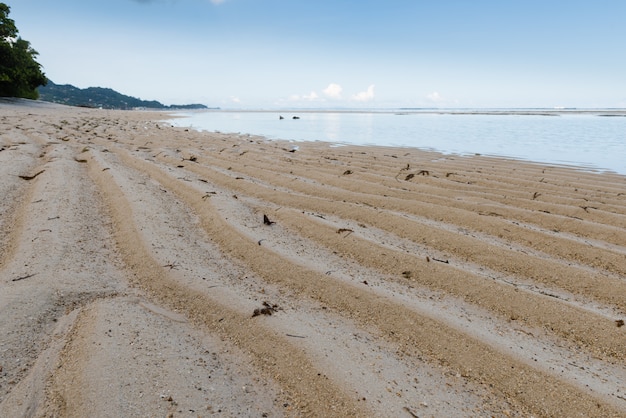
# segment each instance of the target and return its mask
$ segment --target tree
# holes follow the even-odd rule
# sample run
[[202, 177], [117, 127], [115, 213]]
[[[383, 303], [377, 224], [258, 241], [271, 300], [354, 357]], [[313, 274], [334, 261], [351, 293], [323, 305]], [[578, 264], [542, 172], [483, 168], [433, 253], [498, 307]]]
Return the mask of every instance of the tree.
[[38, 54], [31, 46], [29, 42], [18, 36], [18, 31], [14, 21], [8, 17], [11, 8], [5, 4], [0, 2], [0, 97], [18, 97], [34, 99], [38, 97], [37, 87], [47, 83], [47, 79], [39, 63], [34, 59]]

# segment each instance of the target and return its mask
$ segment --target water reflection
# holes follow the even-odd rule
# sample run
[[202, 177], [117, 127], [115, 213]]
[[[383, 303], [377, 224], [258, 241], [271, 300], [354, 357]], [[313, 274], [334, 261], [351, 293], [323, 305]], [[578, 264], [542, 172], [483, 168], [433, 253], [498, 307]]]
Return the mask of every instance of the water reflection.
[[[374, 112], [293, 112], [289, 114], [269, 112], [240, 112], [210, 111], [187, 114], [188, 118], [172, 120], [173, 124], [211, 131], [246, 133], [265, 136], [271, 139], [325, 141], [348, 144], [414, 147], [440, 151], [446, 153], [495, 155], [548, 163], [561, 163], [612, 170], [626, 175], [626, 117], [603, 117], [585, 114], [567, 114], [558, 116], [487, 114], [457, 114], [411, 113], [401, 114]], [[296, 113], [301, 119], [291, 119]], [[285, 115], [281, 121], [279, 115]]]

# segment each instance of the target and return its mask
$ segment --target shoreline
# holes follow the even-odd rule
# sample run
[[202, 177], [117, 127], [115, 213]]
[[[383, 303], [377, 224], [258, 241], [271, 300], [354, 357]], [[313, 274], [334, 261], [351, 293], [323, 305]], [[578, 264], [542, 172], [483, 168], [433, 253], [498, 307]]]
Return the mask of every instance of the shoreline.
[[481, 109], [458, 109], [452, 108], [448, 109], [426, 108], [422, 109], [400, 108], [389, 108], [353, 109], [339, 108], [335, 109], [329, 108], [278, 108], [274, 109], [260, 108], [244, 108], [240, 109], [230, 108], [219, 109], [211, 108], [212, 109], [181, 110], [176, 112], [189, 113], [208, 113], [212, 112], [217, 113], [221, 112], [226, 113], [329, 113], [386, 114], [408, 115], [415, 114], [469, 115], [500, 115], [545, 116], [582, 115], [626, 117], [626, 109], [618, 108], [563, 109], [541, 108], [531, 108], [527, 109], [523, 108]]
[[[626, 167], [623, 162], [613, 156], [619, 155], [623, 147], [615, 144], [621, 132], [615, 123], [590, 122], [574, 119], [578, 117], [589, 117], [600, 118], [613, 116], [620, 117], [626, 115], [626, 111], [616, 110], [614, 114], [606, 114], [597, 109], [587, 112], [581, 111], [567, 115], [560, 113], [546, 114], [502, 111], [503, 113], [478, 111], [472, 112], [431, 112], [401, 113], [386, 111], [323, 111], [217, 110], [179, 113], [176, 118], [168, 119], [175, 126], [215, 133], [248, 134], [255, 136], [264, 136], [272, 140], [325, 142], [338, 146], [384, 146], [440, 152], [445, 155], [468, 156], [485, 156], [582, 169], [586, 171], [626, 175]], [[475, 119], [468, 121], [441, 120], [391, 119], [387, 117], [416, 116], [441, 116], [494, 117], [486, 122]], [[493, 124], [504, 130], [520, 130], [508, 133], [521, 142], [508, 144], [503, 138], [488, 131], [481, 137], [471, 134], [472, 130], [483, 131]], [[518, 119], [508, 119], [500, 125], [497, 121], [498, 115], [505, 117], [534, 117], [530, 124], [538, 124], [536, 128], [525, 128]], [[289, 119], [303, 117], [295, 124], [285, 121], [274, 124], [259, 114], [280, 116]], [[597, 136], [592, 144], [577, 136], [578, 131], [595, 131]], [[565, 121], [538, 122], [536, 117], [563, 116], [572, 118]], [[360, 120], [361, 115], [378, 115], [379, 119]], [[368, 124], [369, 131], [361, 130], [359, 123]], [[328, 118], [331, 114], [344, 115], [342, 119]], [[613, 151], [607, 157], [606, 146]], [[551, 143], [544, 138], [552, 138], [555, 142]], [[469, 130], [469, 135], [464, 135], [465, 129]]]
[[133, 110], [99, 109], [68, 106], [58, 103], [27, 99], [0, 97], [0, 104], [12, 106], [55, 107], [70, 109], [85, 109], [129, 112], [138, 111], [164, 113], [168, 114], [205, 112], [246, 113], [268, 113], [291, 112], [314, 113], [350, 113], [419, 114], [482, 115], [553, 115], [586, 114], [600, 116], [626, 116], [626, 108], [406, 108], [402, 107], [396, 108], [277, 108], [273, 109], [263, 108], [233, 108], [181, 109], [153, 109], [145, 108]]
[[269, 140], [255, 135], [221, 134], [171, 127], [162, 120], [172, 112], [94, 110], [59, 106], [14, 105], [0, 102], [0, 212], [5, 214], [0, 220], [0, 334], [5, 335], [0, 356], [0, 416], [103, 416], [106, 411], [119, 415], [177, 415], [194, 411], [195, 415], [344, 416], [622, 416], [626, 415], [626, 311], [622, 301], [626, 300], [626, 176], [495, 157], [450, 155], [418, 149], [345, 145], [334, 148], [327, 143]]

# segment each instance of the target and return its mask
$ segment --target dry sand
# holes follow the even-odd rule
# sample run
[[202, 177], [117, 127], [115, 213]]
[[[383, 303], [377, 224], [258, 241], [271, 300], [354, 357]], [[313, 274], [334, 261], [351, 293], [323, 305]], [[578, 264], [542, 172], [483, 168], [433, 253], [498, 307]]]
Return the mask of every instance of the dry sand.
[[480, 156], [451, 156], [417, 150], [269, 141], [259, 137], [200, 132], [168, 126], [164, 114], [80, 109], [23, 101], [2, 101], [0, 109], [0, 417], [49, 417], [362, 416], [383, 417], [514, 416], [607, 417], [626, 416], [626, 326], [620, 326], [626, 318], [626, 177]]

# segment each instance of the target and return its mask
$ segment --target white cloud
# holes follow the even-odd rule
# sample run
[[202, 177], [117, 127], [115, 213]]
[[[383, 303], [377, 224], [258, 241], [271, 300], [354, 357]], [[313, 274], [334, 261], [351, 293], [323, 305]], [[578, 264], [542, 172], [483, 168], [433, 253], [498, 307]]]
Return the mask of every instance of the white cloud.
[[374, 89], [375, 85], [370, 85], [366, 91], [362, 92], [359, 93], [353, 96], [353, 100], [365, 102], [365, 101], [369, 101], [373, 100], [374, 96]]
[[241, 102], [240, 98], [236, 97], [231, 97], [231, 101], [234, 103], [238, 103], [237, 104], [241, 103]]
[[298, 95], [294, 94], [290, 96], [288, 100], [296, 102], [297, 101], [316, 101], [320, 99], [319, 95], [314, 91], [312, 91], [308, 94], [302, 95]]
[[328, 97], [334, 99], [340, 99], [343, 88], [339, 85], [334, 83], [330, 83], [327, 88], [323, 90], [323, 93]]
[[427, 95], [427, 97], [430, 101], [435, 102], [439, 102], [443, 101], [443, 97], [436, 91], [433, 92]]
[[305, 100], [313, 101], [319, 98], [318, 94], [314, 91], [310, 91], [312, 92], [308, 95], [304, 95], [303, 98]]

